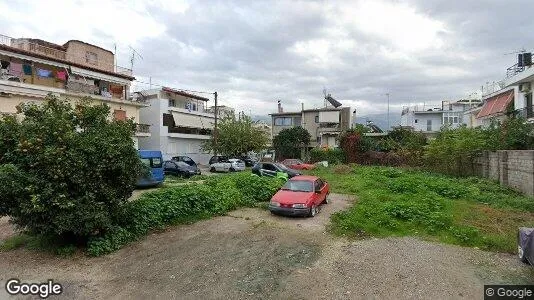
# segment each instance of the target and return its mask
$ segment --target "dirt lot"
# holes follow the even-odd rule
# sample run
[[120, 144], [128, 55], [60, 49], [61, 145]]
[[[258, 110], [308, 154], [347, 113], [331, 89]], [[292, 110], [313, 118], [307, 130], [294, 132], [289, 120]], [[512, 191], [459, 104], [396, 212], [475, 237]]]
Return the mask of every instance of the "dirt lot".
[[[14, 277], [27, 281], [42, 281], [51, 278], [64, 285], [65, 293], [58, 298], [117, 299], [127, 298], [138, 299], [152, 298], [167, 299], [295, 299], [424, 298], [481, 298], [483, 283], [529, 283], [534, 277], [531, 268], [519, 263], [515, 256], [422, 241], [414, 238], [393, 238], [352, 241], [332, 236], [324, 231], [331, 213], [344, 209], [349, 205], [350, 198], [342, 195], [332, 195], [332, 203], [325, 206], [316, 218], [286, 218], [274, 216], [262, 209], [241, 209], [228, 215], [186, 226], [173, 227], [163, 232], [156, 233], [111, 255], [92, 259], [81, 255], [72, 258], [60, 258], [41, 253], [22, 250], [0, 253], [0, 283], [3, 287], [6, 279]], [[0, 229], [6, 237], [8, 228], [3, 219]], [[0, 299], [8, 297], [2, 288]]]

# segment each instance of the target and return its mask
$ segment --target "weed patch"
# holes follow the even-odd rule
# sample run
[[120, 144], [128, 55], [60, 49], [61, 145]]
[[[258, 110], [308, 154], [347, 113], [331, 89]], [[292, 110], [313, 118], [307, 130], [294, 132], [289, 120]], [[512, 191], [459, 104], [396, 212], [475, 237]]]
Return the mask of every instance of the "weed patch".
[[355, 194], [359, 199], [354, 206], [347, 210], [333, 215], [330, 230], [337, 234], [356, 237], [379, 236], [398, 236], [415, 235], [435, 239], [448, 243], [482, 248], [488, 250], [515, 253], [517, 228], [523, 226], [534, 227], [534, 199], [522, 195], [508, 188], [504, 188], [494, 182], [478, 178], [457, 178], [426, 172], [394, 168], [359, 166], [351, 165], [351, 172], [337, 173], [324, 168], [317, 169], [310, 172], [327, 180], [330, 184], [333, 192]]

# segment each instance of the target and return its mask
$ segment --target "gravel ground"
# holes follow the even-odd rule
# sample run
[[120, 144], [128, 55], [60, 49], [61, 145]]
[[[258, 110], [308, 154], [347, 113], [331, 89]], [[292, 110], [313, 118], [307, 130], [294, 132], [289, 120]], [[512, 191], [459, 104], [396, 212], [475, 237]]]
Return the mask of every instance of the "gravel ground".
[[[113, 254], [97, 258], [90, 258], [80, 255], [69, 258], [62, 258], [23, 249], [0, 253], [0, 285], [4, 286], [5, 280], [14, 277], [27, 281], [42, 281], [51, 278], [65, 285], [65, 292], [58, 299], [146, 299], [371, 299], [375, 298], [394, 299], [461, 299], [482, 298], [483, 283], [532, 283], [534, 276], [531, 268], [522, 264], [512, 255], [486, 252], [475, 249], [439, 244], [408, 237], [352, 241], [331, 236], [325, 229], [331, 213], [348, 208], [351, 198], [341, 195], [331, 194], [332, 203], [324, 206], [316, 218], [288, 218], [273, 216], [264, 209], [241, 209], [224, 216], [190, 225], [173, 227], [167, 230], [149, 235], [146, 239], [132, 244]], [[8, 297], [2, 288], [0, 299]], [[0, 222], [0, 234], [6, 225]]]

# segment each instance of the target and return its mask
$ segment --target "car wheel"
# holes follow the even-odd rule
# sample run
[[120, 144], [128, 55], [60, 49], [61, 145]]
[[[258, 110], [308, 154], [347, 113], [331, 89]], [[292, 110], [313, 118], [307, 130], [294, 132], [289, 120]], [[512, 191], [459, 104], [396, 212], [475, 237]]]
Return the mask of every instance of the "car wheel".
[[324, 202], [323, 200], [323, 204], [329, 204], [330, 203], [329, 196], [329, 192], [325, 197]]
[[310, 208], [309, 217], [315, 217], [317, 213], [317, 207], [318, 206], [314, 205]]
[[210, 172], [215, 173], [213, 172], [217, 172], [216, 171], [215, 167], [211, 167], [210, 170]]

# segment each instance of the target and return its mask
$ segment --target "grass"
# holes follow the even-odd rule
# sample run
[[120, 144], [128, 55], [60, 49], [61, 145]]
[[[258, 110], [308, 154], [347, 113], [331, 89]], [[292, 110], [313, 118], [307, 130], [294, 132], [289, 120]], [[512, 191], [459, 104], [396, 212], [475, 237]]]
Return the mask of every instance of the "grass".
[[319, 168], [310, 172], [320, 176], [329, 182], [333, 192], [357, 195], [358, 202], [348, 210], [332, 216], [331, 230], [336, 234], [356, 237], [379, 236], [418, 236], [447, 243], [481, 248], [486, 250], [515, 253], [517, 231], [518, 227], [534, 227], [534, 198], [526, 197], [515, 191], [501, 186], [497, 183], [479, 178], [457, 178], [425, 172], [383, 167], [353, 166], [338, 166], [331, 168]]
[[19, 233], [8, 238], [0, 242], [0, 252], [8, 251], [24, 247], [24, 248], [32, 250], [38, 250], [52, 253], [63, 256], [69, 256], [75, 253], [77, 249], [73, 244], [67, 244], [57, 240], [56, 238], [49, 238], [39, 235], [32, 235], [24, 233]]

